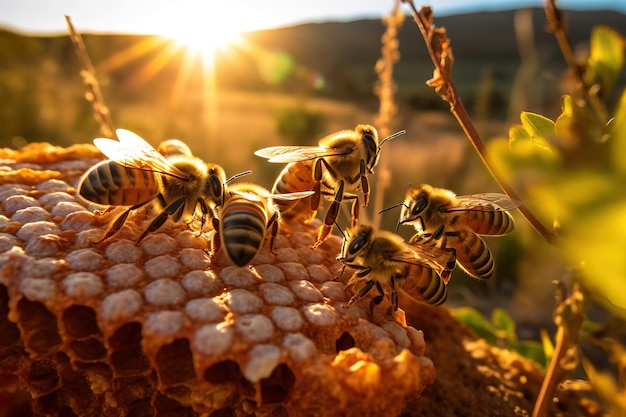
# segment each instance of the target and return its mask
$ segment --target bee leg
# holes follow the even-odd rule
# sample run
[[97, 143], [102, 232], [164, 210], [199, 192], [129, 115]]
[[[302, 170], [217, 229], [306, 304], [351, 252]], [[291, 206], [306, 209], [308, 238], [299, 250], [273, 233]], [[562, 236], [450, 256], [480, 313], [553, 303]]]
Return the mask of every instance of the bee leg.
[[366, 163], [363, 159], [360, 162], [360, 174], [359, 174], [361, 181], [361, 186], [363, 193], [364, 199], [363, 206], [364, 208], [368, 206], [369, 200], [369, 182], [366, 173]]
[[340, 207], [340, 205], [343, 200], [344, 181], [340, 179], [335, 198], [329, 207], [324, 220], [324, 224], [320, 230], [316, 242], [311, 246], [313, 250], [318, 247], [327, 237], [330, 233], [334, 224], [334, 222], [338, 216]]
[[139, 237], [136, 242], [137, 246], [146, 235], [159, 229], [165, 222], [169, 216], [173, 216], [174, 221], [178, 221], [181, 217], [184, 209], [185, 203], [185, 198], [179, 198], [168, 205], [150, 224]]
[[131, 211], [135, 210], [141, 207], [148, 202], [144, 202], [130, 207], [117, 217], [110, 227], [107, 230], [104, 235], [100, 240], [91, 242], [94, 244], [98, 244], [109, 238], [118, 232], [122, 227]]
[[351, 221], [351, 225], [353, 228], [357, 226], [359, 213], [360, 209], [358, 197], [356, 197], [352, 205], [351, 216], [352, 214]]
[[211, 248], [210, 257], [213, 258], [217, 253], [221, 247], [221, 239], [219, 231], [220, 229], [220, 222], [218, 218], [216, 217], [212, 217], [212, 224], [215, 232], [214, 233], [212, 237], [211, 244]]
[[274, 212], [272, 216], [268, 221], [267, 230], [271, 226], [272, 228], [270, 238], [270, 251], [273, 255], [274, 253], [273, 248], [275, 237], [277, 236], [279, 223], [278, 222], [278, 212]]
[[321, 200], [321, 183], [323, 174], [322, 169], [322, 164], [324, 160], [322, 158], [318, 158], [315, 162], [313, 171], [313, 175], [314, 185], [312, 190], [314, 194], [310, 196], [311, 211], [317, 211], [319, 208]]
[[372, 288], [375, 284], [375, 280], [370, 280], [365, 283], [365, 285], [348, 301], [347, 305], [351, 305], [366, 295]]
[[394, 312], [398, 310], [398, 294], [395, 287], [395, 276], [392, 276], [390, 280], [391, 292], [392, 312]]
[[202, 215], [201, 218], [201, 223], [200, 228], [197, 234], [198, 237], [202, 234], [206, 220], [207, 215], [209, 215], [211, 211], [206, 202], [204, 199], [198, 198], [197, 203], [200, 207]]

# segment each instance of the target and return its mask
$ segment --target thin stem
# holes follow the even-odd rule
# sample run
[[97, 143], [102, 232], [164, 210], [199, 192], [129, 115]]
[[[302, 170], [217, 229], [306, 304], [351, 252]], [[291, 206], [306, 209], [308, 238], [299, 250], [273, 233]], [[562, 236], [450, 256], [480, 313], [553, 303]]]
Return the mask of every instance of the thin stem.
[[69, 34], [82, 67], [81, 74], [84, 83], [87, 89], [86, 99], [91, 102], [95, 118], [99, 125], [101, 133], [106, 137], [115, 138], [115, 129], [110, 114], [103, 97], [96, 77], [95, 70], [87, 52], [82, 36], [75, 30], [70, 17], [66, 15], [65, 17], [68, 27]]
[[[377, 61], [375, 69], [378, 75], [378, 80], [374, 90], [380, 101], [378, 115], [376, 119], [376, 125], [380, 139], [391, 135], [391, 122], [397, 111], [395, 100], [396, 84], [393, 77], [394, 64], [400, 59], [398, 50], [399, 44], [398, 34], [404, 22], [404, 16], [400, 8], [400, 0], [395, 0], [393, 10], [383, 19], [386, 29], [382, 37], [382, 45], [381, 58]], [[382, 210], [384, 202], [384, 192], [391, 184], [391, 174], [388, 168], [389, 160], [387, 153], [382, 152], [377, 169], [378, 173], [375, 187], [376, 191], [374, 198], [374, 213], [378, 213]], [[374, 214], [372, 223], [374, 228], [379, 228], [381, 221], [381, 216]]]
[[484, 142], [476, 130], [458, 94], [452, 78], [449, 72], [452, 60], [451, 50], [435, 50], [435, 47], [442, 47], [446, 32], [442, 30], [431, 30], [429, 8], [423, 13], [417, 11], [412, 0], [406, 0], [413, 11], [413, 17], [421, 32], [432, 60], [435, 66], [435, 78], [429, 82], [444, 100], [449, 103], [451, 112], [457, 120], [476, 152], [491, 175], [503, 191], [512, 199], [520, 202], [519, 211], [529, 223], [542, 237], [546, 242], [556, 245], [560, 240], [559, 236], [552, 230], [545, 226], [529, 207], [523, 202], [520, 196], [496, 168]]
[[585, 66], [579, 63], [573, 51], [565, 31], [563, 18], [561, 12], [556, 6], [556, 0], [546, 0], [544, 4], [544, 10], [548, 23], [549, 30], [554, 34], [564, 59], [574, 74], [581, 87], [581, 91], [585, 98], [593, 108], [601, 120], [608, 122], [610, 115], [603, 101], [599, 98], [597, 94], [592, 92], [593, 88], [586, 81], [584, 76]]

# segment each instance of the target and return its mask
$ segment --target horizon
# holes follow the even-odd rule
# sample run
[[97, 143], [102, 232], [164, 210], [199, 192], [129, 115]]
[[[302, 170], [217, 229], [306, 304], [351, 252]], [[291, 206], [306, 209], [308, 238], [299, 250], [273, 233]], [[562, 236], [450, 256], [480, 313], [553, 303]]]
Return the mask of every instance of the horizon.
[[[363, 5], [356, 0], [348, 0], [338, 5], [326, 0], [316, 3], [316, 9], [289, 4], [280, 4], [280, 13], [266, 13], [272, 8], [271, 4], [263, 9], [254, 9], [254, 13], [248, 12], [254, 8], [246, 4], [246, 0], [239, 0], [234, 10], [232, 3], [206, 4], [199, 9], [193, 0], [181, 0], [175, 5], [152, 1], [152, 9], [145, 8], [145, 3], [138, 1], [128, 4], [120, 0], [111, 0], [102, 8], [76, 0], [67, 0], [42, 4], [37, 0], [29, 0], [8, 4], [9, 0], [0, 0], [0, 28], [27, 36], [56, 36], [68, 33], [64, 15], [70, 17], [80, 33], [101, 34], [171, 35], [171, 27], [175, 32], [181, 28], [187, 31], [192, 30], [200, 37], [214, 36], [216, 30], [243, 33], [314, 23], [343, 22], [367, 19], [380, 19], [391, 11], [394, 2]], [[438, 17], [488, 12], [508, 11], [523, 8], [543, 8], [542, 1], [504, 0], [485, 0], [469, 4], [458, 0], [433, 0], [428, 3]], [[592, 3], [580, 0], [563, 0], [556, 5], [561, 9], [575, 11], [613, 11], [626, 14], [626, 3], [618, 0], [603, 0]], [[410, 9], [401, 3], [401, 8], [408, 14]], [[280, 3], [281, 0], [267, 0], [271, 3]], [[330, 5], [325, 9], [324, 2]]]

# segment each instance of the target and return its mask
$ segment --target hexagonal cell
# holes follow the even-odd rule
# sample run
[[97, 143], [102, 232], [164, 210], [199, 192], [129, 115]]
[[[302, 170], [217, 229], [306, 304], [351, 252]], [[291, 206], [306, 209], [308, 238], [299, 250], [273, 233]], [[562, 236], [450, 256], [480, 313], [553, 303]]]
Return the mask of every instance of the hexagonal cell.
[[177, 384], [181, 384], [196, 377], [190, 345], [188, 339], [177, 339], [171, 343], [161, 347], [156, 355], [156, 367], [160, 382], [166, 386], [171, 386]]
[[20, 336], [20, 331], [16, 324], [10, 321], [8, 317], [9, 309], [9, 304], [8, 306], [9, 299], [7, 287], [0, 285], [0, 347], [7, 347], [19, 343]]
[[155, 397], [153, 402], [154, 408], [154, 417], [188, 417], [196, 415], [192, 408], [184, 406], [174, 399], [168, 397], [162, 394], [158, 393]]
[[142, 327], [139, 323], [133, 322], [122, 325], [108, 340], [108, 345], [111, 350], [110, 355], [110, 361], [115, 374], [122, 376], [128, 376], [142, 374], [150, 369], [150, 364], [141, 347], [141, 341], [142, 335], [141, 331]]
[[97, 321], [95, 311], [89, 307], [81, 305], [73, 305], [63, 311], [62, 316], [62, 320], [66, 333], [73, 338], [83, 338], [101, 334]]
[[57, 350], [62, 341], [57, 328], [56, 318], [42, 303], [22, 298], [17, 304], [17, 309], [19, 316], [18, 323], [22, 327], [24, 335], [24, 342], [27, 349], [34, 354], [40, 356], [53, 355]]

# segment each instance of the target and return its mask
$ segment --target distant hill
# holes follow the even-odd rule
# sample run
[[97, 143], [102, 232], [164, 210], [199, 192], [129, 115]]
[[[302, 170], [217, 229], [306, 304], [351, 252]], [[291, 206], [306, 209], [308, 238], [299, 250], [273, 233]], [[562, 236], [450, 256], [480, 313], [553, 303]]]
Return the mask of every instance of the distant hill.
[[[371, 91], [376, 78], [374, 66], [379, 57], [384, 26], [380, 20], [359, 20], [348, 22], [332, 22], [300, 25], [243, 34], [255, 47], [222, 52], [218, 57], [215, 72], [216, 83], [224, 90], [275, 91], [307, 97], [313, 95], [356, 102], [362, 107], [375, 111], [376, 100]], [[33, 37], [0, 30], [0, 94], [10, 99], [0, 102], [0, 142], [19, 134], [32, 138], [51, 135], [51, 139], [62, 139], [62, 133], [50, 134], [53, 116], [55, 126], [73, 122], [73, 129], [81, 129], [84, 123], [92, 123], [90, 106], [85, 102], [79, 74], [79, 64], [69, 37], [64, 34], [54, 37]], [[447, 28], [456, 60], [453, 74], [464, 102], [470, 102], [488, 86], [493, 117], [506, 110], [506, 104], [520, 65], [514, 27], [515, 11], [502, 11], [435, 17], [435, 24]], [[180, 52], [159, 61], [158, 55], [164, 51], [164, 45], [133, 59], [125, 60], [126, 52], [149, 40], [149, 36], [84, 34], [87, 50], [96, 67], [109, 106], [113, 109], [129, 108], [131, 104], [149, 106], [170, 96], [181, 70], [184, 54]], [[407, 17], [399, 37], [401, 58], [394, 71], [399, 98], [413, 108], [441, 108], [442, 103], [424, 83], [432, 74], [432, 66], [419, 31], [411, 17]], [[533, 87], [537, 95], [559, 97], [556, 83], [564, 64], [554, 37], [544, 30], [545, 18], [542, 9], [532, 11], [532, 30], [541, 72], [536, 74]], [[626, 15], [610, 11], [565, 11], [568, 33], [574, 47], [586, 42], [593, 26], [602, 23], [614, 28], [626, 36]], [[259, 68], [275, 52], [295, 65], [280, 82], [268, 83]], [[179, 109], [197, 109], [203, 75], [198, 71], [191, 71], [188, 88], [181, 93]], [[61, 103], [77, 103], [60, 115], [51, 116]], [[106, 67], [117, 56], [121, 65]], [[323, 83], [312, 84], [313, 78], [324, 79]]]

